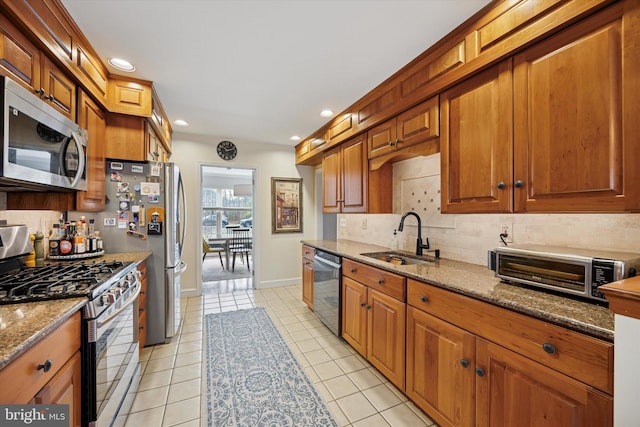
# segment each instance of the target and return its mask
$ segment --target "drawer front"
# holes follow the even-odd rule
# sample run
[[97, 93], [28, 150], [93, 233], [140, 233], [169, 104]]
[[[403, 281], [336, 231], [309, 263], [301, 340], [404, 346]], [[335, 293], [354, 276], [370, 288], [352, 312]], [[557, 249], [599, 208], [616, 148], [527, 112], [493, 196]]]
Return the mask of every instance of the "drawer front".
[[[0, 402], [7, 404], [24, 404], [29, 402], [54, 376], [80, 348], [81, 332], [81, 321], [80, 312], [77, 312], [54, 331], [38, 342], [6, 367], [0, 371], [0, 384], [13, 384], [13, 387], [0, 387]], [[44, 365], [48, 360], [52, 361], [50, 368], [47, 373], [42, 369], [38, 369], [38, 365]]]
[[315, 249], [311, 247], [306, 245], [302, 245], [302, 255], [304, 259], [313, 260], [315, 253]]
[[374, 289], [402, 301], [406, 301], [406, 282], [404, 277], [393, 273], [382, 270], [354, 261], [347, 259], [343, 259], [343, 275], [348, 277]]
[[610, 394], [613, 394], [613, 344], [552, 324], [430, 285], [409, 279], [407, 284], [408, 304], [424, 311], [549, 367]]

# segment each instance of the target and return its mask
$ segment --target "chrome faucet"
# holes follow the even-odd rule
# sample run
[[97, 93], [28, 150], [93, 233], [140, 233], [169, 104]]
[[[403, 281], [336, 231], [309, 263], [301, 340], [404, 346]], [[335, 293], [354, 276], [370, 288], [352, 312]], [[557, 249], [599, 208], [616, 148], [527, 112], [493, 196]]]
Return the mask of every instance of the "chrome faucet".
[[416, 255], [423, 256], [423, 249], [430, 249], [428, 238], [426, 240], [426, 244], [423, 244], [421, 234], [421, 218], [417, 213], [413, 212], [406, 212], [402, 217], [400, 223], [398, 227], [398, 231], [403, 232], [404, 222], [407, 216], [411, 215], [416, 217], [418, 224], [418, 233], [416, 251]]

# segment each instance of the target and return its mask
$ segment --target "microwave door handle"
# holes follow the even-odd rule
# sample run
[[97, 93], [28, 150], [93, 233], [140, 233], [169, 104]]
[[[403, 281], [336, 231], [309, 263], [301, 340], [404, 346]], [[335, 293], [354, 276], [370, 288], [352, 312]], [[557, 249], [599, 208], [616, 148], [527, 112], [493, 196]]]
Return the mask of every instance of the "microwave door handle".
[[[75, 144], [77, 148], [78, 152], [78, 163], [79, 161], [77, 172], [71, 184], [72, 188], [76, 187], [81, 178], [84, 172], [85, 168], [85, 157], [84, 146], [81, 141], [81, 137], [79, 133], [73, 131], [71, 138]], [[66, 149], [65, 151], [65, 157], [66, 155]]]

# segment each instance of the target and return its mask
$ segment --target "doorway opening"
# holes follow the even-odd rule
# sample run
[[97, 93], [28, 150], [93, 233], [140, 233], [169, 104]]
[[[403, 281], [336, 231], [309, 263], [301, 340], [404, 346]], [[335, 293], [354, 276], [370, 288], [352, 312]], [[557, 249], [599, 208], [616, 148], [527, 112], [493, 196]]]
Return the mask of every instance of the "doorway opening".
[[202, 264], [201, 275], [203, 294], [222, 293], [252, 289], [254, 288], [253, 238], [255, 197], [254, 187], [255, 169], [221, 167], [209, 165], [201, 165], [200, 174], [202, 192], [201, 197]]

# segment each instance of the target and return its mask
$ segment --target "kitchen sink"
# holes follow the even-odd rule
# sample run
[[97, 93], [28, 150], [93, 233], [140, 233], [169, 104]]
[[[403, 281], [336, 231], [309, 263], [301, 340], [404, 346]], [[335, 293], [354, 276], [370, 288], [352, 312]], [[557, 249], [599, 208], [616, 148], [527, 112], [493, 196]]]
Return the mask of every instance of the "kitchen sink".
[[415, 256], [411, 256], [404, 253], [397, 252], [393, 251], [388, 251], [384, 252], [362, 253], [360, 255], [375, 259], [386, 262], [396, 265], [400, 265], [423, 264], [434, 262], [433, 259]]

